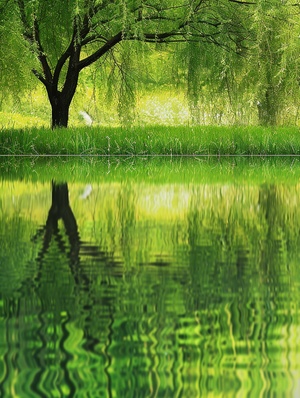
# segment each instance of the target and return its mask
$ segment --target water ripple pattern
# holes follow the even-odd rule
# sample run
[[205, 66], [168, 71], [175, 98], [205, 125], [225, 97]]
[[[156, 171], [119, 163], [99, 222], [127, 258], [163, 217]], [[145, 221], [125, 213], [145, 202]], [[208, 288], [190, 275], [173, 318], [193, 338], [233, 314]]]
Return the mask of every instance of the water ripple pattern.
[[5, 181], [0, 184], [0, 396], [5, 397], [243, 397], [276, 396], [297, 397], [300, 390], [300, 350], [299, 344], [300, 322], [300, 276], [299, 271], [300, 223], [299, 184], [164, 184], [86, 183]]

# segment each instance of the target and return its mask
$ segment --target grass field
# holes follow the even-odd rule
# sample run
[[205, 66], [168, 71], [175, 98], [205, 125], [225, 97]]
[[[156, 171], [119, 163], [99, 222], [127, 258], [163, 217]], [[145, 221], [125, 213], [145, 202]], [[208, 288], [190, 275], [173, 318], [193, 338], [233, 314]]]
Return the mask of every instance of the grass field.
[[154, 127], [110, 128], [105, 127], [57, 129], [53, 130], [45, 128], [38, 129], [34, 128], [22, 129], [1, 129], [0, 134], [0, 155], [39, 155], [43, 154], [52, 155], [280, 155], [300, 155], [300, 132], [298, 127], [242, 127], [238, 126], [228, 127], [199, 126], [195, 127], [178, 127], [152, 126]]
[[229, 127], [200, 126], [194, 127], [177, 127], [153, 126], [155, 127], [110, 128], [104, 127], [59, 129], [53, 130], [45, 128], [11, 129], [1, 129], [0, 134], [0, 155], [39, 155], [43, 154], [52, 155], [280, 155], [300, 155], [300, 130], [296, 127], [241, 127], [237, 126]]

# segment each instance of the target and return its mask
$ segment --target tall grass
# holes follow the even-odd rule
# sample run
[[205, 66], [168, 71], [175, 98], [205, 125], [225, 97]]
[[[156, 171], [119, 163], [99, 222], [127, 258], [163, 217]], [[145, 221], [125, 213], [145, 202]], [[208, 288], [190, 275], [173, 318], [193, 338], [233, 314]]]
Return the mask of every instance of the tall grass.
[[110, 128], [106, 127], [57, 129], [53, 130], [44, 128], [40, 129], [0, 130], [0, 155], [39, 155], [43, 154], [56, 155], [69, 155], [73, 154], [80, 155], [279, 155], [300, 155], [300, 132], [298, 127], [218, 127], [208, 126], [186, 127], [178, 127], [152, 126], [154, 127]]

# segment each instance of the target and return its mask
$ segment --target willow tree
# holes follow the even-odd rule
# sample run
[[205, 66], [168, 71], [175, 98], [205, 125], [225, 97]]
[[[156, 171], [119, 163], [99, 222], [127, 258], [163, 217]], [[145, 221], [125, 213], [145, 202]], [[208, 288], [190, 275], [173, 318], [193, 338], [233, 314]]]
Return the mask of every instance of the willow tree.
[[276, 125], [279, 121], [280, 114], [283, 116], [282, 121], [291, 120], [293, 105], [298, 103], [299, 91], [299, 35], [300, 31], [299, 26], [299, 4], [292, 0], [271, 0], [266, 2], [265, 0], [257, 0], [256, 5], [253, 9], [253, 30], [256, 36], [254, 50], [249, 60], [249, 71], [248, 79], [252, 86], [252, 92], [256, 94], [259, 123], [263, 125]]
[[52, 128], [68, 126], [69, 108], [78, 85], [80, 72], [99, 60], [105, 58], [124, 42], [165, 43], [193, 42], [204, 41], [213, 45], [237, 48], [243, 46], [244, 30], [241, 21], [234, 18], [237, 7], [241, 7], [249, 2], [234, 0], [155, 0], [72, 0], [66, 1], [54, 0], [50, 2], [43, 0], [14, 0], [23, 28], [23, 36], [29, 44], [30, 49], [35, 55], [39, 65], [31, 71], [46, 88], [52, 111]]
[[30, 57], [24, 45], [22, 38], [19, 34], [12, 34], [12, 32], [18, 32], [21, 27], [20, 21], [15, 12], [14, 5], [10, 0], [0, 0], [0, 82], [1, 86], [0, 93], [0, 103], [2, 106], [2, 102], [6, 102], [9, 95], [13, 96], [15, 100], [19, 100], [18, 95], [26, 86], [25, 81], [27, 84], [30, 79], [25, 80], [26, 71], [24, 66], [29, 64]]

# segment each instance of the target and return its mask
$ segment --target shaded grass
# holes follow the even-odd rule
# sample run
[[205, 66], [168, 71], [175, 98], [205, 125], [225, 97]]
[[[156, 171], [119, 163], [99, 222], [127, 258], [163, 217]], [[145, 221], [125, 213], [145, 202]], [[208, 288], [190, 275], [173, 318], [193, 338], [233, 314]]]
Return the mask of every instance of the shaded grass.
[[208, 126], [186, 127], [168, 127], [154, 126], [152, 127], [112, 128], [105, 127], [57, 129], [53, 131], [48, 129], [4, 130], [0, 131], [0, 154], [5, 155], [22, 154], [35, 155], [48, 154], [69, 155], [73, 154], [80, 155], [264, 155], [285, 154], [300, 155], [300, 132], [298, 127], [218, 127]]
[[247, 184], [281, 183], [286, 184], [298, 184], [300, 177], [300, 158], [291, 156], [287, 157], [194, 157], [128, 157], [55, 157], [48, 156], [32, 157], [12, 157], [0, 157], [0, 175], [3, 180], [14, 180], [51, 182], [51, 180], [88, 183], [97, 182], [148, 183], [168, 183], [191, 184], [197, 183], [202, 184], [228, 183]]

